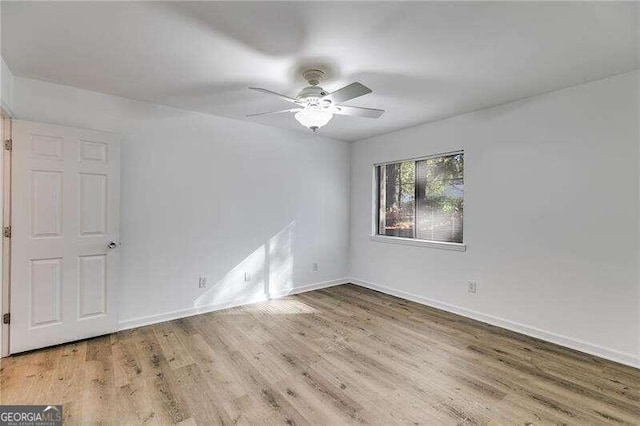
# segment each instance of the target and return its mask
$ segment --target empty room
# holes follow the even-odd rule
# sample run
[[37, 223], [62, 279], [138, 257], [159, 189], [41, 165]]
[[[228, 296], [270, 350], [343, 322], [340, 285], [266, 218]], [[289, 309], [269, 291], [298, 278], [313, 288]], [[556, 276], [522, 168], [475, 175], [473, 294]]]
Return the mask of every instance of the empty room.
[[185, 425], [485, 425], [640, 425], [640, 2], [617, 1], [1, 1], [0, 6], [0, 177], [2, 221], [0, 363], [0, 426], [181, 424]]

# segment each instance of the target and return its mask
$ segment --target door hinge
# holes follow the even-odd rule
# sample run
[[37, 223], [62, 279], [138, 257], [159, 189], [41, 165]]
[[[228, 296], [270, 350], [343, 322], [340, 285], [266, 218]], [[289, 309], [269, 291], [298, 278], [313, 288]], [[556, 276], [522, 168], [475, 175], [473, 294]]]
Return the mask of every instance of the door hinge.
[[4, 149], [10, 151], [12, 150], [12, 139], [6, 139], [4, 142]]
[[11, 317], [10, 313], [7, 313], [3, 314], [3, 324], [10, 324]]
[[12, 231], [10, 226], [8, 226], [3, 228], [3, 236], [6, 238], [11, 238]]

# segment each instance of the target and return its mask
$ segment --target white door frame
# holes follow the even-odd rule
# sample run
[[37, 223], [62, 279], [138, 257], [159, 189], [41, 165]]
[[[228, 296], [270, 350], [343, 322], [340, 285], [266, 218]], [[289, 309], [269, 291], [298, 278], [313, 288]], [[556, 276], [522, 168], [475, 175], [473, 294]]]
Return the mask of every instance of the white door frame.
[[[0, 108], [0, 113], [1, 121], [0, 125], [2, 136], [0, 139], [3, 146], [1, 148], [2, 151], [0, 163], [0, 190], [2, 191], [0, 211], [2, 211], [1, 228], [8, 227], [11, 225], [11, 151], [4, 146], [5, 142], [11, 140], [11, 117], [4, 109]], [[0, 306], [2, 315], [10, 313], [10, 258], [11, 240], [2, 235], [2, 255], [0, 260], [1, 278]], [[4, 357], [9, 355], [9, 339], [10, 328], [9, 324], [5, 324], [0, 318], [1, 323], [0, 332], [0, 357]]]

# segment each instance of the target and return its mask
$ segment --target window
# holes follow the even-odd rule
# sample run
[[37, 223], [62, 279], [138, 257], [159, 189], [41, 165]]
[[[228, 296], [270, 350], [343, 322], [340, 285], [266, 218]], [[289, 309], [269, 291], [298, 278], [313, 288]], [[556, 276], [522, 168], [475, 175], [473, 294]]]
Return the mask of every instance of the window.
[[377, 192], [377, 235], [450, 243], [463, 243], [464, 173], [464, 152], [457, 152], [420, 159], [387, 164], [376, 166]]

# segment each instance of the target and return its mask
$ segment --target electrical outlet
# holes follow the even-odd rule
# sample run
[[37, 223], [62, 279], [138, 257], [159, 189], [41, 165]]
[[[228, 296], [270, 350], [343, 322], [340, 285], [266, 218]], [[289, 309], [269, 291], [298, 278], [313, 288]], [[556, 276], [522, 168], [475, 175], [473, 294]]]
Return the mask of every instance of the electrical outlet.
[[244, 275], [244, 280], [245, 282], [249, 282], [251, 279], [251, 274], [249, 272], [245, 272]]
[[477, 282], [475, 281], [469, 281], [468, 284], [468, 292], [471, 293], [476, 293], [477, 289]]
[[317, 262], [314, 262], [312, 265], [312, 271], [314, 272], [318, 272], [319, 270], [319, 266]]
[[201, 288], [206, 288], [207, 286], [207, 277], [202, 276], [204, 277], [199, 277], [198, 284], [200, 289]]

